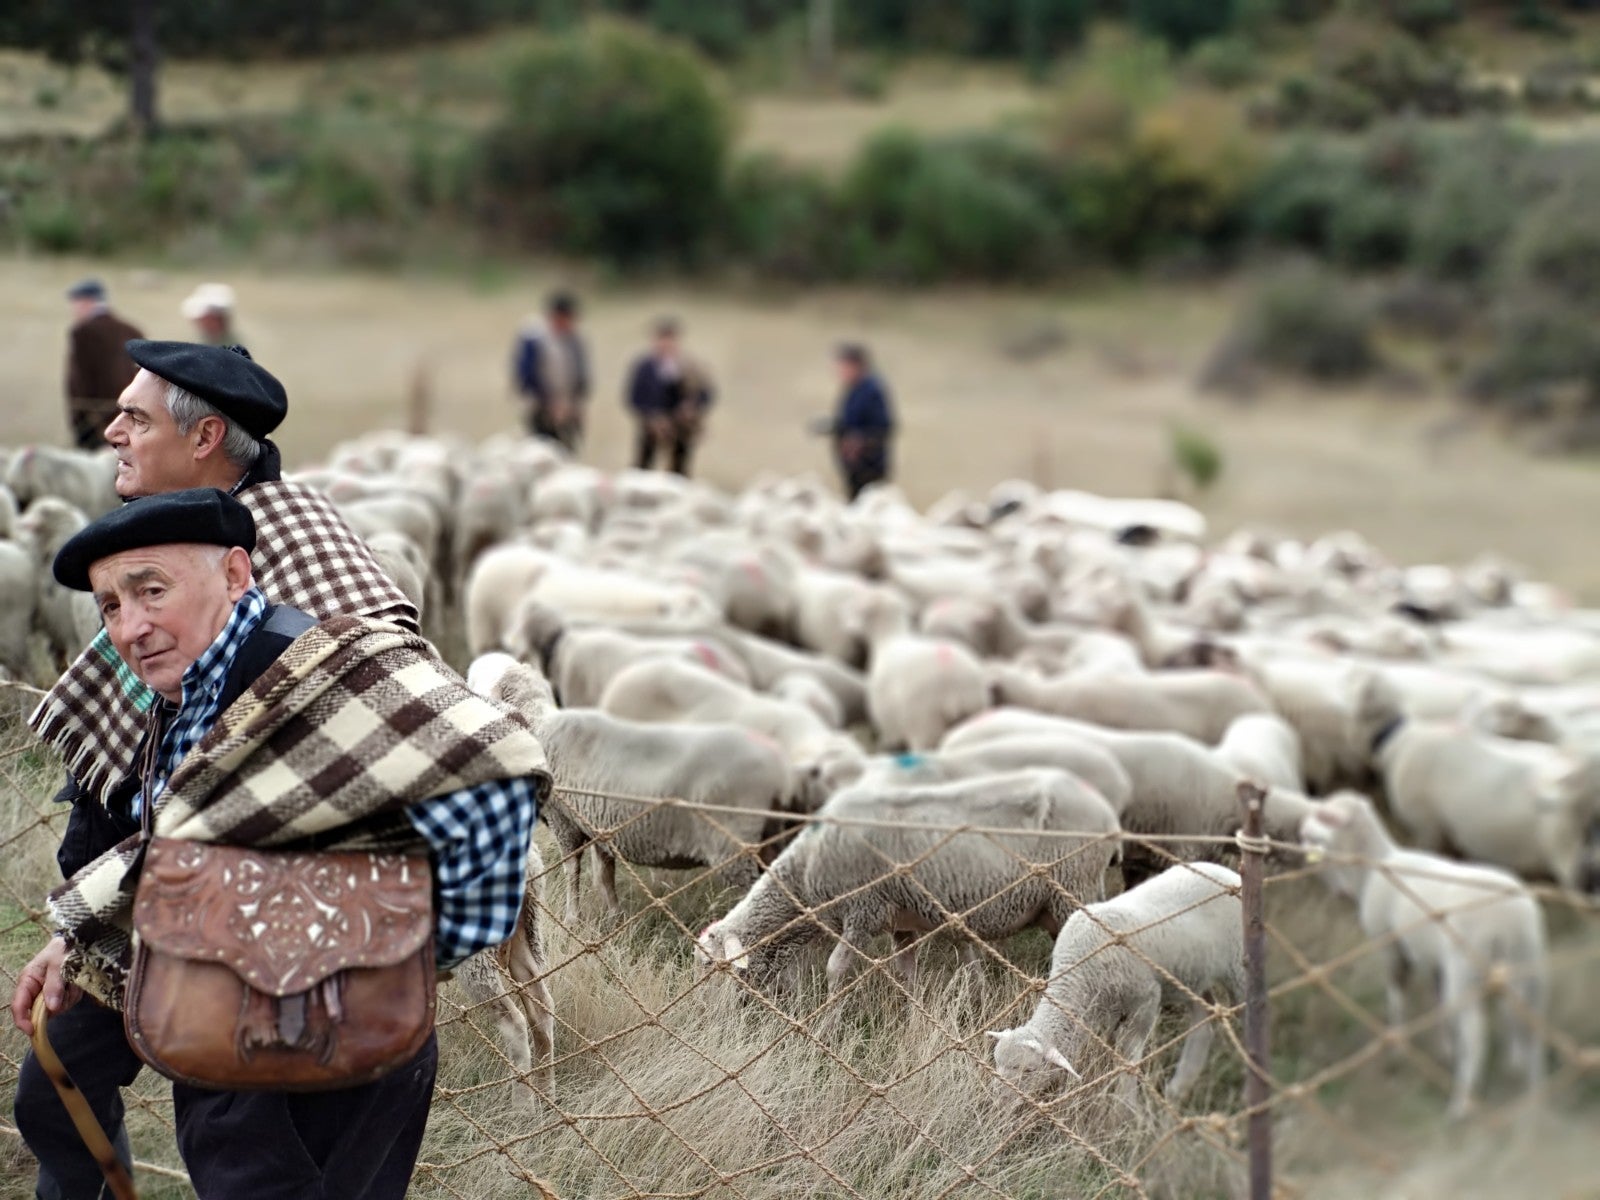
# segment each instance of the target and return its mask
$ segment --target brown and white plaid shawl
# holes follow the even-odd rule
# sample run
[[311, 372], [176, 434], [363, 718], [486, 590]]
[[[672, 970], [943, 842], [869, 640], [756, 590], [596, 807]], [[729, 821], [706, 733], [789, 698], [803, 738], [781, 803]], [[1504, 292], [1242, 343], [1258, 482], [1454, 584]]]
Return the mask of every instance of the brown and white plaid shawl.
[[[252, 556], [255, 581], [274, 603], [296, 607], [322, 621], [343, 613], [370, 617], [413, 630], [420, 628], [416, 609], [382, 571], [365, 543], [347, 526], [326, 496], [301, 484], [276, 480], [256, 484], [240, 491], [237, 497], [252, 510], [257, 529], [257, 544]], [[103, 799], [112, 787], [129, 776], [154, 694], [125, 666], [103, 629], [60, 679], [30, 717], [30, 726], [40, 739], [60, 752], [67, 769], [87, 792]]]
[[[388, 624], [358, 617], [336, 617], [306, 632], [228, 709], [170, 776], [153, 818], [156, 836], [255, 847], [284, 845], [313, 836], [327, 850], [419, 844], [400, 808], [496, 779], [549, 775], [541, 746], [523, 716], [472, 693], [423, 638]], [[49, 907], [68, 944], [66, 976], [106, 1003], [119, 1008], [131, 954], [131, 911], [139, 837], [132, 837], [96, 859], [49, 895]]]

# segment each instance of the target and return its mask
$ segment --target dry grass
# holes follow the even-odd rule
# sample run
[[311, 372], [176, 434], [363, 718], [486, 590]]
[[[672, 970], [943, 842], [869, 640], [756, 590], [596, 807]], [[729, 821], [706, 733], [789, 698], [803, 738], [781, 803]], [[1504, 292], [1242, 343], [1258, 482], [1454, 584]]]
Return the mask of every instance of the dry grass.
[[[582, 926], [567, 930], [551, 910], [543, 915], [557, 1016], [557, 1083], [547, 1102], [534, 1102], [510, 1076], [481, 1009], [463, 1012], [458, 990], [444, 992], [440, 1087], [412, 1194], [421, 1197], [523, 1198], [535, 1176], [563, 1197], [705, 1196], [709, 1200], [916, 1196], [1051, 1198], [1134, 1194], [1182, 1200], [1240, 1194], [1237, 1118], [1243, 1074], [1230, 1034], [1219, 1035], [1206, 1077], [1180, 1113], [1167, 1108], [1156, 1091], [1172, 1068], [1181, 1024], [1165, 1017], [1135, 1110], [1122, 1109], [1096, 1088], [1041, 1115], [1019, 1104], [988, 1073], [985, 1030], [1013, 1023], [1028, 1012], [1050, 948], [1041, 934], [1015, 939], [980, 970], [958, 970], [949, 946], [931, 948], [919, 987], [909, 997], [879, 969], [830, 1002], [815, 959], [790, 993], [771, 1003], [748, 995], [725, 973], [702, 974], [693, 967], [690, 933], [733, 902], [712, 880], [620, 867], [625, 918], [619, 926], [600, 916], [589, 892]], [[1511, 1082], [1493, 1078], [1484, 1115], [1465, 1127], [1446, 1127], [1437, 1067], [1422, 1044], [1366, 1057], [1382, 1005], [1378, 956], [1362, 952], [1352, 913], [1309, 879], [1287, 879], [1271, 887], [1274, 1074], [1285, 1085], [1346, 1063], [1311, 1094], [1279, 1101], [1276, 1118], [1279, 1177], [1287, 1195], [1501, 1197], [1512, 1194], [1595, 1196], [1600, 1174], [1589, 1147], [1599, 1090], [1593, 1062], [1581, 1072], [1559, 1056], [1547, 1113], [1520, 1114]], [[41, 937], [28, 918], [48, 880], [57, 821], [39, 822], [54, 773], [47, 758], [31, 751], [14, 714], [0, 728], [0, 833], [7, 858], [0, 978], [8, 983]], [[1564, 1046], [1600, 1043], [1600, 1017], [1589, 999], [1600, 935], [1594, 910], [1552, 910], [1558, 969], [1551, 1026]], [[163, 1082], [146, 1073], [129, 1107], [137, 1158], [177, 1167]], [[0, 1197], [25, 1195], [30, 1167], [11, 1139], [0, 1139]], [[0, 1036], [0, 1087], [9, 1090], [22, 1039], [10, 1030]], [[1357, 952], [1320, 983], [1298, 970], [1295, 952], [1319, 963]], [[188, 1195], [179, 1183], [146, 1175], [147, 1197]], [[559, 897], [559, 866], [544, 888]]]

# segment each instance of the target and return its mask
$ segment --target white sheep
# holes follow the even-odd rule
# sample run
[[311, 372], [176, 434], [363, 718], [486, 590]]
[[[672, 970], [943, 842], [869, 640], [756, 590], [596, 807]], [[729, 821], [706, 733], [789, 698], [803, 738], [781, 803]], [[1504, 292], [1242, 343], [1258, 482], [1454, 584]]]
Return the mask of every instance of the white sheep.
[[1454, 1118], [1468, 1113], [1483, 1070], [1488, 1032], [1484, 1001], [1498, 992], [1512, 1067], [1523, 1071], [1530, 1093], [1542, 1084], [1544, 1066], [1538, 1028], [1545, 1011], [1548, 969], [1544, 920], [1538, 904], [1519, 879], [1501, 869], [1452, 861], [1434, 854], [1399, 847], [1384, 828], [1370, 802], [1358, 793], [1336, 794], [1306, 817], [1300, 833], [1311, 860], [1326, 859], [1320, 872], [1331, 890], [1356, 902], [1363, 933], [1379, 942], [1387, 967], [1387, 1005], [1391, 1027], [1405, 1024], [1406, 984], [1414, 969], [1438, 985], [1437, 999], [1451, 1024], [1454, 1076], [1449, 1111]]
[[30, 641], [39, 594], [38, 570], [32, 546], [0, 538], [0, 666], [14, 678], [23, 679], [29, 677], [31, 664]]
[[1267, 785], [1297, 792], [1304, 792], [1299, 736], [1284, 719], [1274, 714], [1245, 714], [1232, 723], [1213, 753], [1217, 760], [1233, 770], [1242, 778], [1248, 778]]
[[[1102, 897], [1106, 870], [1117, 856], [1117, 818], [1103, 798], [1063, 771], [1033, 770], [938, 785], [903, 788], [853, 787], [837, 793], [726, 916], [708, 926], [698, 939], [697, 956], [702, 965], [724, 963], [762, 989], [774, 987], [798, 950], [828, 933], [838, 941], [826, 964], [830, 991], [838, 989], [860, 966], [859, 958], [878, 934], [892, 935], [895, 967], [910, 986], [916, 978], [916, 948], [925, 935], [946, 928], [990, 944], [1036, 924], [1055, 933], [1077, 906]], [[1017, 832], [952, 834], [963, 824]]]
[[87, 524], [88, 520], [83, 512], [67, 501], [55, 496], [47, 496], [34, 501], [20, 519], [21, 532], [34, 553], [36, 588], [36, 616], [39, 628], [45, 635], [55, 662], [63, 667], [72, 661], [91, 641], [101, 626], [100, 616], [90, 593], [69, 589], [56, 582], [52, 569], [53, 561], [64, 543]]
[[545, 955], [539, 917], [542, 906], [544, 865], [537, 845], [530, 842], [525, 893], [516, 931], [499, 947], [477, 953], [455, 969], [471, 1008], [487, 1009], [502, 1049], [521, 1079], [537, 1070], [547, 1095], [554, 1084], [555, 1007], [546, 979], [549, 969]]
[[91, 453], [48, 446], [25, 446], [14, 454], [7, 467], [5, 481], [18, 503], [25, 508], [46, 497], [54, 497], [69, 503], [91, 519], [114, 510], [120, 502], [115, 490], [116, 457], [107, 452]]
[[992, 669], [995, 703], [1021, 706], [1114, 728], [1165, 731], [1185, 734], [1205, 743], [1216, 745], [1235, 718], [1250, 713], [1271, 712], [1269, 702], [1246, 680], [1228, 673], [1209, 671], [1172, 671], [1145, 675], [1099, 674], [1046, 680], [1000, 664]]
[[[718, 868], [730, 883], [746, 887], [759, 871], [758, 852], [768, 840], [786, 829], [773, 816], [789, 807], [794, 793], [793, 775], [778, 748], [766, 739], [729, 725], [663, 726], [626, 721], [594, 709], [557, 709], [546, 679], [507, 655], [495, 653], [476, 659], [468, 672], [468, 686], [523, 713], [530, 720], [549, 759], [556, 787], [541, 813], [559, 843], [565, 860], [567, 920], [577, 922], [582, 853], [592, 844], [599, 863], [598, 882], [609, 910], [621, 913], [614, 882], [616, 859], [644, 866]], [[713, 811], [699, 812], [668, 801], [715, 806]]]
[[1024, 1090], [1035, 1090], [1061, 1080], [1063, 1071], [1080, 1078], [1076, 1063], [1085, 1061], [1087, 1048], [1097, 1042], [1110, 1046], [1122, 1078], [1118, 1090], [1130, 1100], [1165, 996], [1188, 1002], [1193, 1022], [1164, 1095], [1175, 1104], [1187, 1095], [1204, 1067], [1216, 1029], [1208, 1008], [1220, 991], [1237, 1002], [1244, 996], [1243, 925], [1239, 875], [1213, 863], [1178, 864], [1112, 899], [1089, 905], [1072, 915], [1056, 939], [1044, 993], [1028, 1022], [1015, 1028], [991, 1033], [996, 1070], [1003, 1079]]
[[1550, 745], [1499, 738], [1452, 723], [1408, 721], [1398, 727], [1379, 750], [1389, 809], [1416, 848], [1438, 852], [1449, 849], [1472, 860], [1499, 865], [1526, 877], [1553, 879], [1565, 889], [1600, 890], [1600, 763]]
[[379, 566], [400, 591], [418, 610], [420, 620], [436, 610], [436, 579], [425, 553], [406, 533], [396, 530], [382, 530], [368, 535], [365, 540]]

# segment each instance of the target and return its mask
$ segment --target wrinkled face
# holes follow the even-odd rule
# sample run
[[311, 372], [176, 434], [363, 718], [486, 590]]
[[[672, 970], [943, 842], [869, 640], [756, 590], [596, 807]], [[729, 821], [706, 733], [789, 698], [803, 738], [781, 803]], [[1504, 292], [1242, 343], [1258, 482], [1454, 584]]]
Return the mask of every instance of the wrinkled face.
[[165, 401], [167, 382], [142, 368], [118, 399], [119, 414], [106, 429], [105, 436], [115, 450], [118, 462], [115, 479], [116, 492], [125, 499], [163, 493], [199, 485], [196, 469], [196, 448], [213, 433], [207, 427], [218, 423], [209, 418], [201, 419], [187, 435], [180, 434]]
[[1023, 1028], [987, 1034], [994, 1042], [993, 1050], [996, 1070], [1002, 1079], [1025, 1090], [1042, 1087], [1066, 1077], [1082, 1078], [1064, 1054], [1056, 1047], [1047, 1045], [1039, 1038]]
[[226, 333], [228, 324], [227, 313], [214, 309], [206, 311], [194, 319], [194, 325], [203, 338], [207, 340], [218, 340]]
[[842, 383], [846, 386], [852, 385], [863, 377], [865, 371], [861, 364], [851, 359], [839, 357], [836, 361], [838, 375]]
[[119, 552], [93, 563], [89, 573], [95, 602], [114, 647], [133, 672], [157, 693], [175, 703], [180, 700], [184, 673], [220, 634], [238, 600], [251, 585], [250, 557], [243, 549], [191, 544], [173, 544]]
[[74, 321], [81, 321], [86, 319], [97, 311], [103, 302], [97, 299], [77, 297], [69, 300], [69, 305]]

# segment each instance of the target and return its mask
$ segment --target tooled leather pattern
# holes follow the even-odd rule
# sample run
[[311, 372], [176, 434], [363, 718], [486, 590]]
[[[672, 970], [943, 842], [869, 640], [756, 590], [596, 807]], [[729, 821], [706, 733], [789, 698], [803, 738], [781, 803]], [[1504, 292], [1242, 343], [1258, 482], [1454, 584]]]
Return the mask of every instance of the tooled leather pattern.
[[[223, 962], [255, 989], [280, 998], [306, 992], [345, 968], [388, 966], [416, 953], [431, 934], [431, 882], [426, 858], [366, 852], [258, 852], [245, 848], [155, 838], [150, 847], [133, 915], [139, 936], [153, 948], [182, 957]], [[308, 1000], [320, 1010], [321, 996]]]

